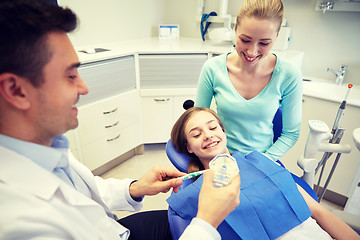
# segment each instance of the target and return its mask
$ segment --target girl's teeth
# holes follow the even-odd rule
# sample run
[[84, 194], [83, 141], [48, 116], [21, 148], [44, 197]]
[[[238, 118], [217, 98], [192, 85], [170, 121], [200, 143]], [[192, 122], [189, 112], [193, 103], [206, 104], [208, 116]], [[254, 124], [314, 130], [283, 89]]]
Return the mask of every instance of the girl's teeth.
[[214, 146], [217, 145], [217, 142], [215, 142], [211, 144], [206, 146], [206, 148], [209, 148]]

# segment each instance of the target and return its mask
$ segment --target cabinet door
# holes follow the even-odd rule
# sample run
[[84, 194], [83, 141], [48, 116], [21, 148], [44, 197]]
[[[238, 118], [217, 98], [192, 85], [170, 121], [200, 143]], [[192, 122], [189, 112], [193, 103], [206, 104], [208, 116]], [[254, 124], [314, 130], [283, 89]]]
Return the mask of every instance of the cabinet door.
[[140, 84], [142, 89], [185, 88], [197, 87], [197, 84], [202, 66], [208, 58], [207, 54], [153, 54], [145, 55], [143, 54], [139, 56], [140, 78]]
[[170, 134], [173, 124], [173, 96], [159, 96], [157, 97], [142, 97], [141, 99], [143, 136], [144, 143], [161, 143], [166, 142], [170, 139]]
[[185, 111], [184, 107], [183, 106], [185, 101], [189, 100], [193, 100], [191, 101], [195, 102], [195, 96], [193, 95], [189, 95], [185, 96], [174, 96], [174, 104], [173, 108], [174, 110], [173, 121], [173, 125], [177, 120]]
[[79, 73], [82, 78], [87, 85], [89, 89], [89, 94], [80, 97], [79, 106], [81, 106], [112, 96], [132, 90], [136, 88], [135, 63], [134, 56], [125, 56], [127, 57], [122, 57], [94, 62], [82, 64], [79, 69]]

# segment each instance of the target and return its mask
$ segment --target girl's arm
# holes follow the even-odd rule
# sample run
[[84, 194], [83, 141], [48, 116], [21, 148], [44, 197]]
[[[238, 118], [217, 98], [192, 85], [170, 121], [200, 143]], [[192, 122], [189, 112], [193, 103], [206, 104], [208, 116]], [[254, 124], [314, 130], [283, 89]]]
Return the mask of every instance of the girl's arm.
[[334, 214], [330, 211], [321, 205], [310, 196], [305, 190], [298, 186], [300, 192], [304, 198], [312, 214], [312, 216], [317, 222], [323, 230], [324, 230], [333, 238], [339, 240], [360, 240], [360, 236], [349, 226]]

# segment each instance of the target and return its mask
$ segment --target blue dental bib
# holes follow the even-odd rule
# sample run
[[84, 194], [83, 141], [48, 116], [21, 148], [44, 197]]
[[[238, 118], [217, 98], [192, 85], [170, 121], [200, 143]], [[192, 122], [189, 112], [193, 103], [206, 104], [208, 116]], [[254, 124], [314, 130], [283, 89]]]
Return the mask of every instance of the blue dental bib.
[[[299, 191], [290, 173], [285, 169], [275, 163], [259, 152], [255, 151], [245, 156], [239, 152], [235, 152], [232, 156], [236, 159], [239, 167], [241, 182], [240, 203], [238, 207], [219, 225], [218, 230], [223, 239], [235, 240], [236, 239], [275, 239], [292, 229], [303, 222], [312, 215], [305, 201]], [[170, 207], [183, 219], [189, 222], [197, 215], [198, 197], [203, 179], [201, 176], [200, 178], [177, 193], [173, 193], [167, 200]]]

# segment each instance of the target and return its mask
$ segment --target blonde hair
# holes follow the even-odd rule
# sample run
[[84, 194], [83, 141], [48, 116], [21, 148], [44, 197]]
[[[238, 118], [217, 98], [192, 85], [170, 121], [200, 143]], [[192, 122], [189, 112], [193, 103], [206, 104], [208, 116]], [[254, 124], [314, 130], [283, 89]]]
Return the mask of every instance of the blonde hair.
[[249, 17], [253, 17], [272, 21], [277, 21], [279, 24], [278, 31], [280, 30], [281, 24], [283, 20], [284, 10], [283, 4], [282, 4], [281, 0], [246, 0], [241, 7], [237, 16], [235, 27], [236, 30], [239, 25], [240, 25], [242, 19]]
[[199, 112], [204, 111], [211, 113], [217, 120], [219, 124], [224, 132], [224, 126], [222, 122], [216, 113], [212, 110], [208, 108], [196, 107], [192, 107], [183, 113], [179, 118], [174, 125], [172, 129], [171, 136], [171, 140], [177, 151], [186, 155], [191, 159], [187, 169], [189, 173], [201, 170], [204, 170], [204, 166], [199, 159], [194, 153], [189, 153], [187, 147], [187, 142], [185, 132], [185, 127], [189, 120], [194, 114]]

